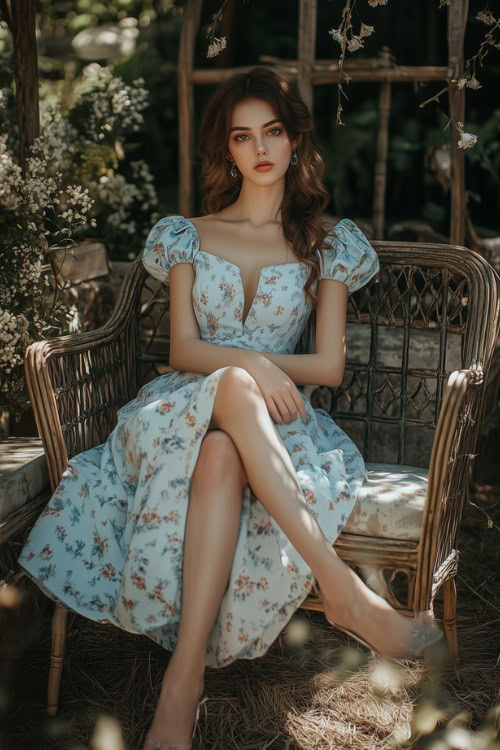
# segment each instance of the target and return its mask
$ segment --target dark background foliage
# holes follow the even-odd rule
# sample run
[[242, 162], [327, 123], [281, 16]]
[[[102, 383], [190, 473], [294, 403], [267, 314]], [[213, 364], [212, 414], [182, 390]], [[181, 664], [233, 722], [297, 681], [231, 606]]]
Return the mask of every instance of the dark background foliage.
[[[85, 27], [136, 17], [139, 31], [135, 53], [114, 62], [114, 70], [128, 82], [143, 75], [151, 97], [144, 128], [130, 148], [136, 158], [145, 158], [155, 176], [162, 214], [178, 211], [177, 53], [184, 3], [171, 0], [114, 0], [104, 3], [92, 0], [40, 0], [38, 14], [41, 81], [62, 79], [69, 64], [76, 76], [87, 63], [76, 58], [71, 49], [71, 38]], [[393, 84], [391, 112], [386, 214], [389, 222], [412, 218], [426, 221], [438, 232], [448, 235], [449, 200], [429, 164], [428, 149], [449, 141], [447, 94], [422, 108], [418, 105], [440, 90], [441, 83], [422, 84]], [[371, 217], [378, 111], [378, 84], [351, 83], [343, 86], [349, 99], [343, 101], [345, 126], [336, 125], [337, 87], [331, 84], [314, 87], [314, 117], [317, 136], [326, 166], [325, 184], [331, 196], [330, 212], [336, 216]], [[298, 0], [280, 0], [271, 4], [260, 0], [228, 0], [215, 36], [227, 36], [227, 48], [214, 58], [207, 58], [207, 28], [223, 0], [204, 0], [194, 66], [207, 68], [262, 64], [261, 55], [295, 59], [297, 52]], [[376, 56], [383, 46], [388, 46], [396, 63], [404, 65], [447, 65], [447, 10], [439, 7], [439, 0], [389, 0], [386, 6], [371, 8], [366, 0], [358, 0], [352, 15], [355, 34], [361, 22], [375, 26], [375, 34], [365, 39], [365, 48], [346, 55], [346, 60]], [[478, 134], [478, 144], [466, 152], [466, 185], [472, 196], [468, 204], [476, 229], [485, 236], [496, 235], [500, 226], [500, 105], [496, 96], [499, 75], [498, 50], [491, 48], [484, 68], [476, 70], [482, 89], [467, 91], [465, 131]], [[338, 59], [340, 47], [327, 32], [339, 26], [343, 4], [322, 0], [318, 5], [316, 57], [320, 59]], [[471, 0], [465, 44], [466, 58], [475, 54], [488, 28], [475, 15], [485, 8], [484, 0]], [[196, 123], [214, 86], [195, 86]], [[201, 200], [196, 195], [195, 216], [200, 213]], [[199, 158], [194, 153], [195, 173]]]

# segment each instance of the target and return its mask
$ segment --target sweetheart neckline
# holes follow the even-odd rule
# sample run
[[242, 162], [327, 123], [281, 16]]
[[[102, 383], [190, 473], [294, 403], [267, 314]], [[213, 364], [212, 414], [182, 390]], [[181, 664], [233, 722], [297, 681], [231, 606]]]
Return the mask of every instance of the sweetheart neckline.
[[[215, 254], [200, 248], [201, 241], [195, 225], [189, 218], [178, 215], [190, 224], [194, 231], [198, 246], [198, 253], [202, 253], [208, 255], [237, 269], [242, 289], [243, 297], [243, 310], [246, 302], [245, 294], [245, 286], [243, 280], [241, 267]], [[290, 262], [271, 264], [261, 267], [258, 278], [258, 283], [254, 297], [246, 315], [245, 319], [241, 318], [242, 330], [244, 332], [249, 316], [252, 311], [257, 299], [261, 285], [262, 276], [265, 269], [281, 267], [291, 265], [309, 265], [303, 261], [290, 261]]]
[[[300, 261], [294, 261], [282, 264], [273, 264], [265, 266], [260, 269], [256, 291], [251, 304], [246, 315], [245, 319], [241, 318], [242, 332], [244, 332], [249, 317], [257, 300], [261, 286], [264, 269], [290, 265], [301, 265], [304, 263]], [[198, 249], [198, 253], [208, 255], [224, 262], [233, 267], [237, 270], [241, 286], [243, 298], [243, 310], [245, 306], [245, 288], [240, 267], [210, 252]]]

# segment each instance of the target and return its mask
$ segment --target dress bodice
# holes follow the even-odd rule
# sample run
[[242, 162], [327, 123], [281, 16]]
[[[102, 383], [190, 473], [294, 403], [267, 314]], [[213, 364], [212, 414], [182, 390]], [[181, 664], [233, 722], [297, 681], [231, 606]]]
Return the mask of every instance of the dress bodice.
[[[311, 268], [304, 260], [267, 265], [261, 269], [256, 292], [244, 321], [245, 293], [240, 267], [212, 253], [200, 249], [200, 239], [194, 224], [181, 215], [163, 217], [152, 228], [146, 241], [143, 254], [143, 265], [155, 277], [166, 283], [170, 269], [175, 263], [191, 262], [196, 273], [192, 291], [192, 302], [202, 340], [233, 347], [280, 353], [293, 353], [312, 311], [304, 289]], [[379, 270], [378, 257], [364, 235], [353, 222], [343, 219], [324, 239], [332, 247], [320, 254], [321, 278], [340, 280], [348, 286], [348, 294], [366, 284]], [[311, 288], [317, 294], [318, 281]]]

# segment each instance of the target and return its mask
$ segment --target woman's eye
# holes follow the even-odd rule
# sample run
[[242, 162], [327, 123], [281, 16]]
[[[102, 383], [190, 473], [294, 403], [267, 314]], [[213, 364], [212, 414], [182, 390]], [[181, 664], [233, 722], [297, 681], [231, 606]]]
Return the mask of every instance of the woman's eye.
[[[240, 134], [234, 138], [235, 141], [239, 141], [242, 137], [249, 137], [245, 135], [247, 134]], [[276, 128], [272, 128], [269, 132], [277, 131], [277, 134], [279, 134], [283, 131], [280, 130], [282, 129], [277, 127]]]

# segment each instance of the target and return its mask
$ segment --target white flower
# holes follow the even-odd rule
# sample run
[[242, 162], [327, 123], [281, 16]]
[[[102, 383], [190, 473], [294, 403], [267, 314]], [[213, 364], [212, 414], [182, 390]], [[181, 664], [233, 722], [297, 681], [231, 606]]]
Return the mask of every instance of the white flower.
[[332, 28], [328, 33], [332, 36], [334, 40], [338, 42], [340, 44], [342, 44], [342, 34], [339, 29], [334, 29]]
[[351, 52], [357, 51], [360, 48], [364, 46], [364, 44], [360, 37], [358, 36], [353, 35], [351, 39], [348, 44], [348, 50]]
[[379, 5], [385, 5], [387, 4], [387, 0], [368, 0], [369, 5], [373, 7], [377, 7]]
[[475, 74], [474, 72], [472, 76], [467, 82], [467, 87], [474, 89], [478, 89], [482, 87], [478, 80], [476, 79]]
[[207, 54], [207, 57], [213, 57], [219, 54], [222, 50], [226, 48], [226, 37], [222, 37], [220, 38], [214, 37], [214, 41], [211, 45], [210, 43]]
[[476, 18], [484, 23], [488, 25], [492, 25], [495, 23], [495, 19], [493, 15], [490, 11], [483, 11], [485, 10], [478, 12]]
[[461, 137], [458, 143], [458, 147], [464, 149], [473, 147], [477, 141], [477, 137], [475, 134], [467, 133], [463, 131], [460, 131]]
[[361, 28], [359, 36], [361, 37], [361, 38], [370, 36], [374, 31], [374, 27], [373, 26], [369, 26], [363, 23], [361, 23]]

